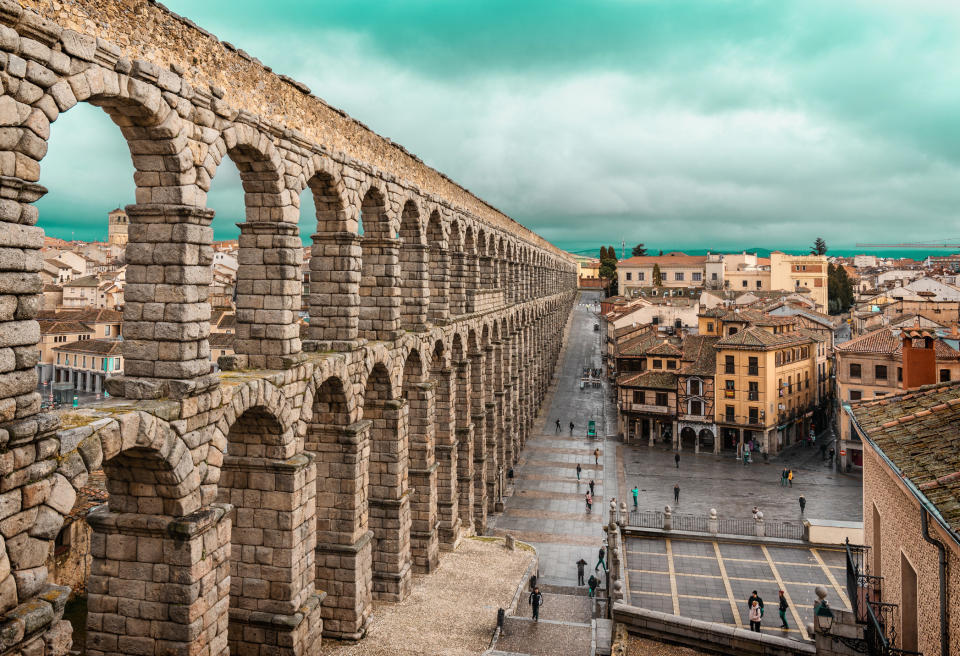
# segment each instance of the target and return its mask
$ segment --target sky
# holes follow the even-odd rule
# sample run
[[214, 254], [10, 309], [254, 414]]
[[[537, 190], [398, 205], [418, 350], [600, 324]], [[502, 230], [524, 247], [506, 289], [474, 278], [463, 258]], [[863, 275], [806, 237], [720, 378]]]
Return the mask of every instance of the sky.
[[[672, 248], [804, 248], [820, 235], [832, 246], [960, 238], [960, 2], [945, 0], [405, 0], [298, 2], [294, 0], [164, 0], [169, 7], [308, 86], [314, 93], [400, 144], [498, 208], [564, 249], [575, 250], [623, 241]], [[133, 167], [119, 132], [100, 109], [78, 105], [56, 121], [40, 178], [51, 192], [39, 202], [41, 223], [53, 236], [91, 238], [106, 234], [106, 211], [134, 201]], [[234, 238], [243, 213], [239, 176], [227, 159], [213, 182], [208, 204], [217, 211], [215, 237]], [[311, 235], [312, 206], [307, 201], [301, 233]]]

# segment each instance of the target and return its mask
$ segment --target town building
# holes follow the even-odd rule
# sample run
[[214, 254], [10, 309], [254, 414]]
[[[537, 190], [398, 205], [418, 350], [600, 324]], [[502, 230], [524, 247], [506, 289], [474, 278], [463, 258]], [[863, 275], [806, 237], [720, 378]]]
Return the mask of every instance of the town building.
[[120, 374], [123, 370], [123, 359], [121, 355], [121, 341], [116, 339], [88, 339], [69, 343], [52, 348], [55, 354], [53, 366], [53, 383], [70, 383], [74, 389], [99, 394], [105, 389], [105, 380], [107, 376]]
[[108, 213], [108, 245], [115, 246], [125, 247], [128, 241], [129, 218], [122, 208], [117, 208]]
[[[835, 347], [837, 399], [841, 404], [884, 397], [910, 388], [910, 378], [904, 374], [904, 347], [910, 355], [917, 353], [910, 335], [921, 334], [931, 343], [929, 354], [932, 358], [928, 382], [960, 380], [960, 352], [951, 346], [933, 329], [923, 327], [917, 320], [913, 327], [904, 329], [885, 327], [870, 332]], [[862, 445], [851, 422], [845, 419], [841, 405], [837, 409], [837, 421], [839, 432], [838, 466], [843, 470], [862, 467]]]
[[[863, 575], [847, 577], [858, 585], [857, 598], [882, 603], [887, 621], [879, 626], [898, 653], [960, 654], [960, 476], [960, 436], [956, 429], [960, 424], [960, 382], [952, 381], [880, 398], [850, 402], [845, 409], [863, 452], [863, 508], [865, 552], [862, 557]], [[927, 356], [922, 378], [929, 381], [937, 375]], [[904, 339], [925, 341], [929, 338], [915, 334]], [[920, 343], [921, 350], [930, 348]]]

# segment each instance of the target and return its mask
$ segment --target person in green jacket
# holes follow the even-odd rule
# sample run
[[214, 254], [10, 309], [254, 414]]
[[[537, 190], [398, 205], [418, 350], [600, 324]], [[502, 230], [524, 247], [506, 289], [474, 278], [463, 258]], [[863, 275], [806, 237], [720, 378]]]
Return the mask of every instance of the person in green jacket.
[[784, 591], [780, 589], [779, 594], [779, 614], [782, 624], [781, 628], [785, 630], [790, 630], [786, 619], [786, 612], [789, 607], [787, 600], [786, 600]]

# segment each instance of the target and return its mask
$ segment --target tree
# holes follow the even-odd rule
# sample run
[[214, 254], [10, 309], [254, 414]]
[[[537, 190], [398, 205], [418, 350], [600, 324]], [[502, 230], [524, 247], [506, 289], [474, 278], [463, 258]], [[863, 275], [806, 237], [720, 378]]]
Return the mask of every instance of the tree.
[[815, 255], [826, 255], [828, 248], [826, 243], [824, 239], [818, 236], [810, 250], [810, 254]]
[[658, 287], [662, 285], [662, 276], [659, 264], [654, 264], [653, 272], [652, 277], [653, 275], [653, 284]]
[[833, 265], [828, 263], [828, 309], [831, 314], [839, 314], [844, 313], [854, 304], [854, 296], [852, 284], [848, 276], [845, 268], [841, 265]]
[[642, 242], [633, 247], [632, 252], [632, 256], [639, 257], [646, 256], [647, 250]]
[[607, 250], [605, 246], [601, 246], [600, 251], [599, 258], [601, 262], [609, 258], [608, 257]]
[[618, 293], [618, 283], [616, 267], [617, 265], [616, 251], [612, 246], [608, 248], [602, 246], [600, 250], [600, 263], [599, 274], [600, 278], [608, 281], [608, 295], [614, 295]]

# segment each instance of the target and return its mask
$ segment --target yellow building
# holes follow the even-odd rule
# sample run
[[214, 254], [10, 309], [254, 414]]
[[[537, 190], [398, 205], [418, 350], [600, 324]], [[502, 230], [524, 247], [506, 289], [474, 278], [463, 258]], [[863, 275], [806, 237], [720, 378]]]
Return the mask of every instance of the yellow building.
[[714, 334], [726, 335], [715, 343], [717, 367], [715, 389], [715, 420], [720, 432], [721, 449], [736, 449], [739, 456], [745, 447], [772, 455], [807, 435], [817, 394], [817, 344], [809, 335], [799, 331], [796, 320], [791, 317], [772, 317], [744, 328], [726, 324], [721, 317], [701, 317], [702, 325], [713, 324]]
[[828, 264], [826, 256], [818, 255], [790, 255], [776, 251], [770, 254], [770, 288], [776, 290], [789, 290], [801, 287], [808, 288], [819, 312], [828, 312]]

